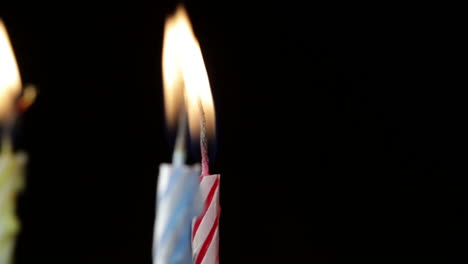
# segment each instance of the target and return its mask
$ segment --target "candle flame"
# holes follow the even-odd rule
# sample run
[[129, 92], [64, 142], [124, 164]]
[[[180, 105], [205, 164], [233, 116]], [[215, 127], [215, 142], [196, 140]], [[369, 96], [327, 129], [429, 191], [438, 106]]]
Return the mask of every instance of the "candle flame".
[[14, 54], [6, 29], [4, 23], [0, 18], [0, 121], [4, 121], [12, 110], [16, 98], [20, 92], [22, 86], [19, 71]]
[[174, 127], [178, 120], [179, 115], [184, 111], [184, 105], [188, 114], [189, 128], [192, 137], [199, 137], [201, 128], [200, 122], [204, 116], [207, 137], [213, 137], [215, 130], [215, 116], [213, 99], [211, 93], [209, 81], [201, 51], [198, 41], [194, 34], [188, 15], [184, 7], [180, 5], [174, 14], [166, 19], [163, 46], [162, 64], [164, 92], [166, 115], [167, 120], [170, 127]]

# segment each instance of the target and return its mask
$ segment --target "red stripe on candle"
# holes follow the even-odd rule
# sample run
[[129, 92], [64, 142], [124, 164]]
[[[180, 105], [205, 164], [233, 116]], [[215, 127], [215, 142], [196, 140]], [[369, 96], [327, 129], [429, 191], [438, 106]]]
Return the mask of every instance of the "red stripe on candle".
[[218, 188], [219, 184], [219, 177], [216, 177], [216, 178], [212, 186], [205, 202], [204, 210], [201, 215], [197, 218], [194, 224], [192, 235], [192, 239], [194, 238], [200, 225], [202, 220], [206, 214], [210, 205], [212, 201], [217, 188]]
[[201, 264], [204, 257], [212, 241], [216, 230], [217, 230], [219, 221], [219, 214], [217, 214], [217, 216], [213, 225], [208, 235], [206, 240], [205, 240], [203, 245], [196, 259], [195, 264]]

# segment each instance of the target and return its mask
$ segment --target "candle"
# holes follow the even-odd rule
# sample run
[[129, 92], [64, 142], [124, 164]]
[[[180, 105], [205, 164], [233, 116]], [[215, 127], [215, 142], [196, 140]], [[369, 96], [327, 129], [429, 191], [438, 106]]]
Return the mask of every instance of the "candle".
[[26, 154], [22, 152], [14, 153], [12, 143], [11, 134], [18, 110], [23, 111], [33, 102], [36, 94], [33, 87], [26, 88], [21, 98], [17, 101], [17, 97], [21, 90], [21, 81], [19, 72], [11, 45], [3, 22], [0, 19], [0, 122], [2, 125], [2, 137], [0, 153], [0, 264], [7, 264], [12, 263], [12, 260], [16, 235], [19, 229], [19, 224], [16, 215], [16, 196], [20, 190], [24, 187], [24, 168], [26, 161]]
[[204, 202], [204, 209], [201, 215], [194, 220], [192, 235], [193, 258], [195, 264], [212, 264], [219, 263], [219, 221], [221, 209], [220, 207], [219, 198], [220, 174], [216, 174], [210, 175], [208, 165], [207, 149], [206, 144], [202, 144], [202, 168], [202, 173], [200, 177], [200, 190], [203, 202]]
[[185, 115], [181, 115], [179, 121], [179, 129], [177, 135], [175, 150], [173, 154], [173, 160], [172, 165], [168, 164], [161, 164], [157, 189], [157, 201], [156, 218], [154, 231], [153, 260], [154, 264], [188, 264], [192, 263], [191, 237], [191, 221], [201, 210], [201, 203], [198, 196], [198, 182], [196, 178], [200, 171], [200, 165], [188, 166], [184, 164], [186, 154], [185, 145], [186, 120]]
[[24, 171], [24, 167], [26, 160], [26, 154], [21, 152], [15, 154], [12, 150], [11, 141], [3, 139], [2, 142], [2, 147], [0, 153], [0, 263], [5, 264], [12, 263], [12, 260], [16, 235], [19, 229], [19, 223], [16, 214], [16, 194], [23, 189], [24, 183], [23, 175]]
[[[207, 137], [214, 137], [215, 125], [214, 105], [200, 47], [191, 27], [188, 16], [183, 6], [179, 6], [174, 15], [167, 18], [165, 26], [162, 61], [166, 117], [169, 127], [173, 128], [178, 126], [178, 131], [173, 159], [173, 164], [183, 164], [185, 157], [184, 132], [188, 123], [190, 134], [193, 139], [200, 139], [202, 154], [202, 172], [198, 171], [195, 177], [188, 179], [186, 185], [192, 185], [194, 179], [200, 195], [200, 211], [190, 220], [193, 229], [188, 232], [192, 239], [191, 249], [185, 245], [184, 248], [189, 248], [191, 258], [189, 263], [218, 263], [218, 255], [219, 189], [219, 175], [209, 175]], [[168, 174], [166, 165], [161, 167], [158, 193], [164, 192], [166, 183], [171, 176], [164, 176]], [[158, 202], [158, 213], [165, 217], [168, 212], [163, 212]], [[157, 215], [156, 228], [164, 228], [158, 224], [159, 216]], [[159, 253], [155, 247], [156, 258]], [[156, 243], [162, 243], [156, 239]], [[195, 205], [195, 210], [199, 207]]]
[[179, 56], [184, 56], [180, 59], [182, 62], [182, 73], [188, 75], [187, 78], [184, 74], [185, 87], [187, 91], [188, 98], [187, 103], [189, 111], [189, 122], [193, 134], [198, 134], [200, 139], [201, 159], [202, 171], [200, 177], [200, 190], [201, 198], [204, 204], [202, 213], [193, 221], [192, 236], [193, 263], [198, 264], [212, 264], [219, 263], [219, 230], [220, 208], [219, 198], [220, 174], [216, 174], [210, 175], [207, 142], [207, 138], [213, 138], [215, 133], [215, 118], [214, 105], [211, 93], [208, 76], [205, 67], [200, 47], [191, 27], [188, 16], [182, 6], [178, 11], [181, 22], [181, 31], [184, 38], [178, 39], [183, 41], [184, 45], [179, 47], [178, 52]]
[[199, 165], [187, 166], [182, 163], [177, 162], [177, 154], [175, 154], [173, 164], [161, 164], [157, 192], [157, 204], [153, 252], [153, 261], [157, 264], [187, 264], [192, 263], [191, 238], [191, 220], [200, 212], [201, 206], [197, 198], [198, 192], [198, 187], [197, 176], [200, 171]]
[[173, 16], [168, 17], [166, 21], [163, 48], [163, 69], [166, 118], [171, 129], [178, 128], [172, 164], [161, 164], [157, 190], [156, 215], [153, 248], [153, 263], [158, 264], [192, 264], [191, 233], [192, 220], [201, 212], [202, 204], [199, 198], [199, 189], [198, 176], [200, 172], [200, 165], [196, 164], [192, 166], [185, 165], [186, 153], [185, 137], [188, 124], [186, 103], [184, 102], [185, 90], [183, 78], [180, 74], [181, 67], [178, 55], [178, 44], [183, 36], [179, 19], [180, 13], [178, 12]]

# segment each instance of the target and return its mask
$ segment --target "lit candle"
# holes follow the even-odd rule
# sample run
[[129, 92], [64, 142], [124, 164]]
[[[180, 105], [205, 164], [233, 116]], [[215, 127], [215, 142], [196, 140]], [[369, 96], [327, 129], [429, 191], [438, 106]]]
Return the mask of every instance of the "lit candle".
[[178, 12], [174, 16], [167, 18], [166, 22], [163, 49], [163, 71], [166, 114], [168, 125], [171, 129], [178, 128], [172, 164], [161, 164], [157, 189], [157, 203], [153, 247], [153, 260], [155, 264], [192, 264], [191, 233], [191, 226], [193, 218], [199, 214], [202, 208], [202, 204], [199, 198], [199, 189], [198, 176], [200, 172], [200, 166], [196, 164], [192, 166], [185, 165], [186, 153], [185, 139], [187, 126], [187, 114], [184, 100], [185, 90], [178, 53], [178, 44], [181, 36], [180, 13]]
[[207, 142], [207, 138], [214, 138], [215, 132], [215, 116], [214, 105], [209, 82], [201, 50], [198, 42], [191, 27], [188, 16], [183, 7], [179, 7], [175, 13], [180, 25], [180, 36], [174, 46], [181, 67], [179, 72], [181, 73], [186, 95], [186, 101], [189, 117], [189, 123], [191, 134], [200, 139], [201, 151], [201, 161], [202, 169], [200, 177], [200, 194], [204, 206], [201, 214], [193, 221], [192, 237], [193, 263], [198, 264], [214, 264], [219, 262], [219, 230], [220, 208], [219, 197], [220, 175], [216, 174], [210, 175]]
[[16, 216], [16, 194], [23, 188], [24, 184], [23, 174], [26, 161], [26, 154], [22, 152], [14, 153], [12, 143], [11, 135], [13, 126], [16, 119], [17, 111], [24, 111], [34, 100], [36, 93], [33, 87], [26, 88], [21, 98], [16, 100], [21, 90], [21, 81], [19, 72], [12, 48], [3, 22], [0, 19], [0, 122], [3, 128], [0, 155], [0, 264], [8, 264], [12, 263], [13, 254], [16, 236], [19, 229], [19, 223]]
[[[163, 71], [164, 93], [166, 112], [166, 117], [169, 127], [174, 128], [178, 126], [178, 131], [173, 159], [173, 166], [183, 164], [185, 159], [185, 130], [188, 122], [190, 134], [193, 139], [200, 139], [202, 154], [201, 172], [192, 170], [191, 175], [187, 175], [186, 182], [179, 183], [189, 186], [193, 184], [192, 180], [196, 180], [196, 187], [199, 193], [199, 206], [194, 203], [194, 209], [201, 209], [189, 220], [193, 225], [187, 234], [192, 238], [192, 247], [185, 245], [180, 247], [190, 249], [183, 255], [190, 254], [190, 262], [155, 262], [159, 263], [216, 263], [218, 259], [219, 187], [219, 175], [209, 175], [208, 160], [207, 137], [214, 137], [215, 127], [215, 121], [214, 106], [208, 78], [199, 45], [191, 27], [188, 16], [183, 6], [179, 6], [174, 14], [166, 19], [163, 49]], [[157, 238], [157, 233], [173, 231], [167, 227], [158, 224], [159, 218], [171, 213], [164, 211], [170, 206], [162, 207], [158, 200], [158, 204], [155, 235], [155, 246], [163, 243]], [[173, 175], [167, 176], [167, 165], [162, 165], [158, 187], [158, 199], [161, 193], [167, 193], [165, 186]], [[160, 260], [157, 246], [155, 248], [155, 259]], [[187, 170], [189, 166], [181, 166]], [[171, 254], [176, 254], [174, 248]], [[195, 165], [198, 169], [200, 165]]]

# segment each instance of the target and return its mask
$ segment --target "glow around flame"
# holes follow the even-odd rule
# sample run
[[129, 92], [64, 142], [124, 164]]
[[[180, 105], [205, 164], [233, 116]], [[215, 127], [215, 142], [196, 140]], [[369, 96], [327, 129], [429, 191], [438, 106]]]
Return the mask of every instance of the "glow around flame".
[[202, 109], [205, 116], [207, 137], [213, 137], [215, 130], [215, 118], [214, 105], [211, 93], [210, 86], [201, 51], [199, 44], [194, 34], [186, 11], [183, 6], [179, 6], [174, 14], [166, 19], [163, 46], [162, 64], [166, 117], [171, 127], [174, 127], [185, 104], [188, 114], [190, 133], [192, 137], [198, 137], [200, 132], [200, 122], [202, 115]]
[[7, 32], [2, 20], [0, 18], [0, 122], [6, 119], [13, 106], [15, 100], [21, 89], [21, 81], [19, 72], [15, 57], [8, 36]]

